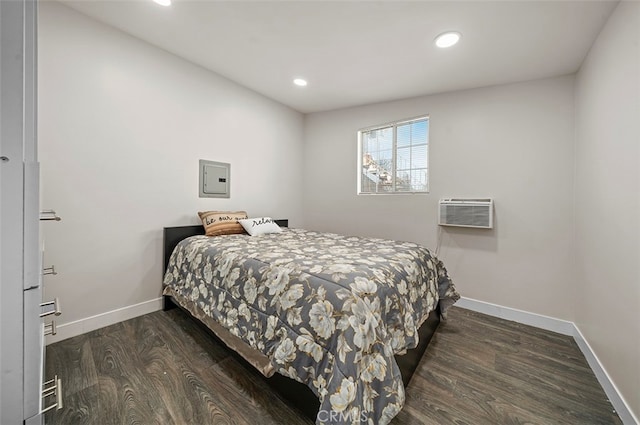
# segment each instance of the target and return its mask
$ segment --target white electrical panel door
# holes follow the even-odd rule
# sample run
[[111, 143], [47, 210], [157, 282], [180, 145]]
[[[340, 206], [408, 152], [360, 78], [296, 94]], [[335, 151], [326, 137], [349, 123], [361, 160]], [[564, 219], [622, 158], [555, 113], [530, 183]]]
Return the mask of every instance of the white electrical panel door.
[[200, 160], [199, 163], [200, 170], [199, 187], [199, 197], [213, 197], [230, 198], [230, 164], [212, 161]]

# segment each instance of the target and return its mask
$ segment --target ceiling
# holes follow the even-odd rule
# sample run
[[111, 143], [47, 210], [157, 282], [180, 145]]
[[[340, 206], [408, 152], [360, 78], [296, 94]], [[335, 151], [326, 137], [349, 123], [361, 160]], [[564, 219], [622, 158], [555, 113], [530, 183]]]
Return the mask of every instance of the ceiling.
[[[174, 0], [170, 7], [159, 6], [150, 0], [63, 1], [72, 8], [210, 70], [303, 113], [322, 111], [456, 90], [570, 74], [576, 72], [617, 2], [613, 1], [373, 1], [206, 1]], [[436, 35], [448, 30], [462, 32], [461, 43], [449, 49], [438, 49], [433, 42]], [[308, 87], [297, 87], [291, 82], [296, 76], [308, 79]]]

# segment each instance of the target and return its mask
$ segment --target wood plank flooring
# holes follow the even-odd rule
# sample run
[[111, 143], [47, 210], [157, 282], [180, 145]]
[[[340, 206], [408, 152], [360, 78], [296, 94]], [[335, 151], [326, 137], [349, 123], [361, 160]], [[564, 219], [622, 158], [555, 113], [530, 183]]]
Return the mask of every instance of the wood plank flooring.
[[[156, 312], [48, 346], [46, 368], [48, 377], [58, 374], [63, 380], [64, 409], [46, 414], [46, 424], [180, 424], [311, 424], [297, 410], [278, 398], [254, 370], [241, 363], [178, 308], [165, 312]], [[440, 325], [408, 387], [406, 405], [391, 424], [457, 424], [622, 424], [572, 338], [458, 308], [451, 308], [448, 320]]]

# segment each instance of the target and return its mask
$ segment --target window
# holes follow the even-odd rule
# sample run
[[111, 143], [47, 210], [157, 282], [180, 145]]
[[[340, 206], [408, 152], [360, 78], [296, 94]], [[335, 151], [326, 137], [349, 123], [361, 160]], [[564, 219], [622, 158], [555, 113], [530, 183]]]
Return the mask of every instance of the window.
[[358, 131], [358, 194], [399, 193], [428, 193], [428, 147], [429, 117], [424, 117], [408, 120]]

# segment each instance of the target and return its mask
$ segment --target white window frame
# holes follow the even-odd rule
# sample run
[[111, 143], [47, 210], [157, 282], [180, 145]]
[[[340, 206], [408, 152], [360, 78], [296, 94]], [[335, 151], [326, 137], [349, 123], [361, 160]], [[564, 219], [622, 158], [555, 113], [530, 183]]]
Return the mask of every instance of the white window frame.
[[[429, 138], [430, 126], [430, 119], [429, 115], [422, 115], [417, 117], [405, 119], [388, 123], [365, 128], [358, 130], [357, 137], [357, 195], [387, 195], [410, 194], [428, 194], [430, 190], [430, 142]], [[396, 184], [396, 169], [397, 165], [396, 161], [397, 149], [397, 127], [405, 124], [424, 120], [428, 121], [426, 153], [427, 157], [426, 189], [422, 191], [397, 191], [395, 186]], [[393, 190], [389, 191], [371, 192], [362, 191], [363, 146], [363, 134], [373, 131], [390, 127], [393, 129], [393, 147], [392, 160]]]

